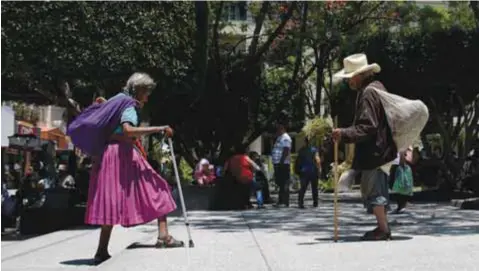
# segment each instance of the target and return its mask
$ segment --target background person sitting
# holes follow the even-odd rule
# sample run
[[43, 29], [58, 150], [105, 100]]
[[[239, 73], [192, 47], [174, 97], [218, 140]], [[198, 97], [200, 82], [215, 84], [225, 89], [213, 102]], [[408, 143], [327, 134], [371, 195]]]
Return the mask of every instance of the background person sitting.
[[212, 184], [215, 181], [216, 177], [213, 164], [212, 166], [207, 159], [201, 159], [200, 161], [195, 168], [194, 177], [195, 183], [201, 186]]
[[235, 148], [234, 155], [229, 159], [225, 165], [226, 171], [230, 172], [233, 178], [236, 187], [232, 193], [239, 195], [235, 200], [235, 204], [241, 209], [249, 209], [253, 207], [250, 201], [251, 190], [255, 190], [257, 202], [260, 209], [263, 204], [263, 200], [262, 193], [255, 178], [255, 172], [262, 170], [246, 153], [245, 147], [241, 146], [236, 146]]
[[65, 189], [74, 189], [76, 188], [75, 179], [68, 173], [68, 169], [66, 165], [64, 164], [60, 164], [58, 167], [59, 176], [59, 180], [60, 186], [61, 187]]
[[263, 203], [273, 203], [273, 200], [271, 199], [269, 187], [269, 178], [267, 172], [267, 167], [266, 163], [262, 160], [260, 155], [256, 152], [255, 153], [254, 151], [249, 153], [249, 157], [253, 160], [253, 162], [257, 164], [261, 170], [256, 171], [255, 174], [255, 180], [259, 189], [261, 189], [263, 199]]

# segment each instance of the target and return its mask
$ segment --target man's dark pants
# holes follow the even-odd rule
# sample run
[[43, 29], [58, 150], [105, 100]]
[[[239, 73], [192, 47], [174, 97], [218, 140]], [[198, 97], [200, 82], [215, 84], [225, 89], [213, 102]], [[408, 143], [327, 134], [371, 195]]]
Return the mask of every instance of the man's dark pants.
[[301, 188], [298, 195], [299, 205], [301, 208], [304, 204], [304, 196], [308, 187], [308, 186], [311, 182], [312, 193], [313, 199], [313, 204], [314, 206], [318, 206], [318, 187], [319, 181], [318, 174], [316, 173], [301, 173], [300, 176], [301, 184]]
[[289, 207], [289, 195], [290, 173], [290, 165], [288, 164], [275, 164], [274, 167], [274, 176], [276, 184], [279, 186], [279, 197], [278, 204], [284, 204]]

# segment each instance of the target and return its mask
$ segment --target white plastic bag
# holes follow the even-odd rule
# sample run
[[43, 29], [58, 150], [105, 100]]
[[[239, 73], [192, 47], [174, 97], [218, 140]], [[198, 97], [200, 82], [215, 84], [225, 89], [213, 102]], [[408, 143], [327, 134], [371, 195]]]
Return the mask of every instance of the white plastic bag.
[[348, 170], [342, 173], [339, 179], [338, 186], [338, 191], [339, 193], [351, 191], [351, 188], [354, 183], [355, 183], [355, 179], [358, 172], [358, 171], [351, 169]]
[[372, 87], [378, 94], [384, 107], [387, 119], [392, 132], [393, 139], [396, 144], [398, 151], [404, 151], [418, 139], [429, 118], [429, 112], [427, 107], [421, 100], [412, 100]]

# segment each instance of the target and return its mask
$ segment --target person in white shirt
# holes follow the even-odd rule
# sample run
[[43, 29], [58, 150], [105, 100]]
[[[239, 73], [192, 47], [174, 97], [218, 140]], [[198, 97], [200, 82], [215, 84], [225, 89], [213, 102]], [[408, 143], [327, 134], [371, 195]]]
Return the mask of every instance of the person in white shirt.
[[58, 168], [60, 180], [60, 185], [62, 188], [69, 189], [75, 189], [76, 187], [74, 178], [68, 173], [67, 166], [63, 164], [60, 164]]
[[274, 167], [274, 178], [276, 183], [279, 187], [279, 198], [276, 207], [284, 206], [289, 207], [289, 186], [291, 174], [290, 173], [291, 167], [290, 169], [291, 151], [292, 141], [290, 136], [286, 133], [286, 127], [284, 123], [279, 123], [276, 125], [277, 131], [277, 136], [272, 152], [272, 160]]

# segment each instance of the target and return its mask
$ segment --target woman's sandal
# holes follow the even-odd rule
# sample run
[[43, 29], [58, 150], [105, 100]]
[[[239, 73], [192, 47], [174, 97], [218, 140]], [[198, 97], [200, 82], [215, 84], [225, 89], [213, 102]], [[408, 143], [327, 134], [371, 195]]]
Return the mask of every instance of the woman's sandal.
[[98, 265], [111, 258], [112, 257], [108, 254], [100, 255], [102, 254], [96, 254], [93, 259], [94, 265]]
[[184, 247], [184, 242], [182, 241], [177, 240], [170, 235], [166, 236], [168, 237], [162, 238], [158, 238], [156, 243], [155, 246], [157, 248], [173, 248]]

